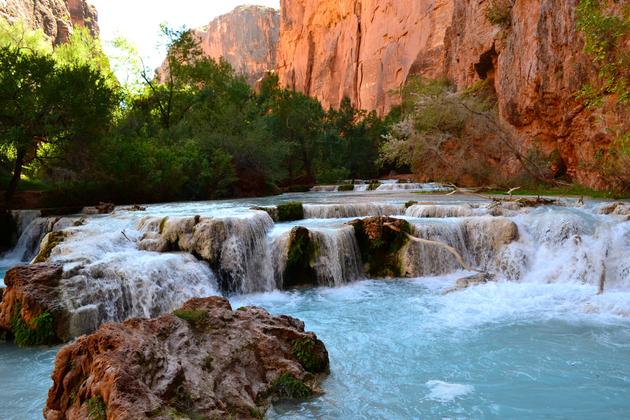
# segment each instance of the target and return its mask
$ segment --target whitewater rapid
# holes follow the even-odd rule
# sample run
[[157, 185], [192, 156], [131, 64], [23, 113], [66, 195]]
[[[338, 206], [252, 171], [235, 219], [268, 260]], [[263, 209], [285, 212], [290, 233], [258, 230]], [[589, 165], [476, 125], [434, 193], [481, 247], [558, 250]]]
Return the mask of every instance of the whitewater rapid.
[[[173, 310], [191, 297], [228, 294], [234, 306], [256, 304], [275, 312], [299, 317], [326, 342], [330, 352], [332, 374], [325, 384], [326, 395], [300, 405], [280, 404], [270, 414], [271, 418], [323, 417], [330, 418], [382, 418], [441, 417], [557, 417], [587, 418], [618, 415], [630, 411], [630, 273], [630, 222], [619, 214], [602, 214], [603, 203], [564, 199], [562, 205], [527, 208], [462, 196], [440, 196], [388, 190], [372, 192], [316, 192], [261, 199], [153, 205], [140, 213], [119, 208], [111, 215], [79, 215], [60, 218], [41, 217], [32, 212], [21, 216], [19, 244], [0, 261], [0, 268], [33, 259], [45, 234], [63, 230], [66, 239], [51, 252], [49, 261], [64, 265], [62, 303], [72, 315], [72, 330], [77, 334], [95, 329], [101, 322], [153, 316]], [[497, 280], [447, 294], [457, 280], [476, 273], [463, 270], [454, 257], [442, 248], [411, 242], [403, 251], [402, 265], [407, 279], [367, 279], [353, 228], [345, 224], [356, 218], [385, 215], [405, 219], [412, 225], [414, 235], [453, 246], [470, 266], [495, 274]], [[0, 418], [38, 418], [47, 388], [55, 350], [31, 350], [25, 354], [7, 344], [0, 344], [0, 388], [13, 390], [0, 396]], [[308, 228], [319, 250], [313, 264], [320, 288], [282, 292], [290, 232], [296, 225]], [[267, 213], [251, 207], [272, 206], [289, 201], [304, 201], [305, 220], [275, 223]], [[602, 274], [605, 279], [604, 292], [600, 293]], [[45, 362], [30, 364], [32, 357]]]

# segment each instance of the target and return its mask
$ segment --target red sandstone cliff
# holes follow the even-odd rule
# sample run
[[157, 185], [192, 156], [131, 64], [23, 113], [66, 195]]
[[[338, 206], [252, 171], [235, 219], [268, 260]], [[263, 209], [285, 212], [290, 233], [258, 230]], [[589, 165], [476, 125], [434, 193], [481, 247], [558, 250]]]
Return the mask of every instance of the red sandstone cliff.
[[587, 81], [595, 77], [590, 58], [583, 53], [583, 41], [576, 29], [576, 7], [579, 0], [515, 0], [510, 22], [504, 27], [490, 23], [486, 15], [490, 0], [281, 0], [281, 33], [277, 56], [277, 71], [282, 84], [320, 99], [325, 107], [338, 105], [344, 96], [349, 96], [356, 107], [385, 113], [399, 100], [397, 92], [411, 74], [433, 78], [442, 76], [450, 79], [458, 89], [463, 89], [482, 79], [489, 79], [497, 93], [500, 116], [517, 138], [524, 152], [533, 145], [548, 153], [556, 149], [574, 181], [595, 187], [603, 187], [603, 181], [584, 162], [592, 163], [597, 150], [607, 147], [610, 141], [607, 131], [613, 126], [624, 126], [630, 118], [611, 104], [602, 112], [585, 111], [574, 98], [575, 91]]
[[86, 26], [95, 37], [99, 34], [97, 10], [85, 0], [7, 0], [3, 2], [0, 0], [0, 16], [12, 21], [21, 20], [31, 27], [42, 29], [57, 45], [66, 41], [74, 26]]
[[245, 75], [252, 85], [266, 72], [275, 68], [276, 58], [276, 51], [279, 35], [279, 11], [275, 9], [261, 6], [241, 6], [228, 13], [215, 19], [206, 27], [195, 30], [201, 41], [201, 45], [205, 54], [216, 59], [223, 57], [230, 63], [237, 73]]

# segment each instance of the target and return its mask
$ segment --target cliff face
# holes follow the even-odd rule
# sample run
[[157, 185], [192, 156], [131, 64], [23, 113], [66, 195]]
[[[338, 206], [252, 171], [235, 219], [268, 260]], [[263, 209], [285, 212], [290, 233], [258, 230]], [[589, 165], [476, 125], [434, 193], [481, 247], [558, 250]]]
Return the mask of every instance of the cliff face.
[[280, 18], [278, 10], [261, 6], [240, 6], [229, 13], [213, 20], [208, 26], [195, 31], [200, 40], [204, 53], [213, 59], [225, 58], [239, 74], [245, 75], [250, 83], [254, 84], [264, 73], [275, 68], [276, 58], [276, 49], [279, 37]]
[[451, 0], [418, 1], [404, 0], [363, 0], [341, 1], [281, 0], [281, 35], [278, 51], [278, 73], [281, 83], [319, 98], [325, 107], [338, 105], [345, 96], [350, 97], [357, 107], [370, 110], [375, 109], [383, 113], [396, 101], [395, 93], [406, 80], [411, 71], [435, 77], [442, 73], [444, 57], [444, 35], [451, 21], [454, 6]]
[[0, 15], [10, 21], [21, 20], [32, 28], [42, 29], [57, 45], [66, 41], [74, 26], [86, 26], [95, 37], [99, 34], [96, 9], [85, 0], [6, 0], [5, 2], [0, 1]]
[[355, 106], [384, 113], [400, 100], [397, 92], [411, 74], [432, 78], [447, 77], [459, 90], [487, 78], [496, 90], [501, 118], [519, 141], [519, 148], [525, 151], [534, 146], [547, 153], [557, 150], [568, 173], [575, 181], [595, 187], [602, 186], [602, 181], [588, 167], [599, 149], [607, 147], [611, 140], [606, 134], [607, 127], [624, 123], [628, 116], [620, 115], [611, 103], [603, 112], [594, 113], [583, 109], [573, 96], [579, 87], [596, 76], [590, 60], [583, 52], [583, 42], [576, 28], [576, 6], [580, 0], [515, 0], [509, 23], [503, 26], [491, 23], [485, 15], [491, 1], [447, 0], [282, 0], [281, 25], [277, 70], [282, 84], [319, 98], [325, 106], [337, 106], [344, 96], [349, 96]]

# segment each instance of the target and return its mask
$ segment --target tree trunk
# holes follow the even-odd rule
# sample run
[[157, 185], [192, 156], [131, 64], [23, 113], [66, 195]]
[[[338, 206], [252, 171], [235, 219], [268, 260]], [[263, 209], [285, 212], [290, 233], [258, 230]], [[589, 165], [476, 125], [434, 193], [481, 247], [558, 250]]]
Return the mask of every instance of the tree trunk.
[[26, 154], [25, 150], [21, 149], [18, 149], [13, 175], [11, 179], [7, 189], [5, 193], [5, 200], [8, 205], [13, 197], [17, 189], [18, 184], [20, 180]]

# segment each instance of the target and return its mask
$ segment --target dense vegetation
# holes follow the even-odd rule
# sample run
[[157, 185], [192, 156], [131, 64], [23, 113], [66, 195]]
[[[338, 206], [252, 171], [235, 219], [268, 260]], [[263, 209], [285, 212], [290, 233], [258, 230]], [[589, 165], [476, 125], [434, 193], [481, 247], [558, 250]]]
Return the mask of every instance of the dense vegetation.
[[[83, 205], [103, 201], [122, 203], [212, 199], [305, 190], [315, 183], [335, 183], [345, 179], [373, 179], [391, 172], [414, 172], [419, 179], [473, 185], [520, 186], [533, 189], [541, 185], [564, 185], [565, 168], [557, 153], [546, 154], [534, 149], [524, 154], [499, 122], [494, 89], [486, 80], [463, 92], [455, 92], [445, 80], [410, 79], [402, 90], [402, 104], [382, 120], [375, 114], [354, 109], [347, 98], [338, 109], [325, 110], [317, 100], [279, 86], [277, 77], [270, 74], [253, 89], [224, 61], [214, 61], [204, 55], [190, 32], [162, 29], [169, 48], [165, 63], [158, 72], [147, 70], [132, 48], [123, 40], [115, 42], [121, 54], [110, 61], [87, 31], [75, 30], [68, 43], [54, 48], [43, 33], [0, 21], [0, 182], [8, 202], [19, 189], [45, 190], [45, 206]], [[628, 6], [606, 7], [599, 0], [581, 0], [578, 9], [578, 29], [584, 34], [585, 48], [598, 70], [599, 80], [576, 94], [588, 107], [601, 107], [611, 96], [616, 107], [628, 107], [628, 57], [624, 50], [629, 34]], [[622, 124], [611, 129], [613, 144], [595, 156], [597, 169], [618, 192], [630, 188], [630, 136]], [[487, 17], [497, 24], [508, 24], [512, 0], [491, 1]], [[132, 74], [131, 81], [117, 81], [113, 70], [124, 67]], [[349, 183], [340, 189], [353, 190]]]
[[[257, 93], [224, 61], [217, 62], [204, 56], [189, 31], [164, 30], [170, 52], [160, 73], [151, 74], [140, 65], [134, 66], [142, 83], [121, 84], [116, 79], [98, 43], [84, 31], [78, 30], [70, 38], [70, 42], [53, 50], [43, 34], [3, 23], [0, 30], [0, 178], [4, 180], [9, 200], [21, 179], [36, 180], [49, 190], [49, 205], [84, 204], [97, 201], [138, 202], [215, 198], [275, 193], [281, 189], [300, 190], [316, 183], [334, 182], [344, 178], [372, 178], [378, 175], [376, 160], [386, 125], [376, 114], [357, 111], [346, 100], [338, 110], [324, 110], [317, 100], [279, 87], [277, 78], [271, 75], [261, 82]], [[125, 60], [129, 63], [135, 59], [130, 51]]]

